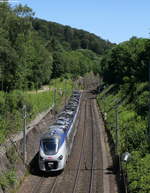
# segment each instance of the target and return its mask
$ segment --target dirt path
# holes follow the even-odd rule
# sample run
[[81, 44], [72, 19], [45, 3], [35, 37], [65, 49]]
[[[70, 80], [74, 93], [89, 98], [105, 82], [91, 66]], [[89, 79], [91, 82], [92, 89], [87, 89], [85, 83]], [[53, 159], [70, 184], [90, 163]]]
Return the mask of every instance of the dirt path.
[[[42, 87], [42, 88], [38, 90], [34, 90], [26, 92], [29, 94], [34, 94], [44, 92], [50, 90], [50, 87], [47, 85], [43, 86]], [[51, 88], [51, 90], [52, 90], [52, 89]]]

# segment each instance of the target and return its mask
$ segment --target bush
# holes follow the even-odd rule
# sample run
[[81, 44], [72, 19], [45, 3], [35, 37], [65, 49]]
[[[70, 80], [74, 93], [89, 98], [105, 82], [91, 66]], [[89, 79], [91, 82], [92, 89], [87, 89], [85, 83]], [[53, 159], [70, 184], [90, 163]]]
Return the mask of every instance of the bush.
[[150, 190], [150, 183], [149, 185], [150, 179], [150, 160], [150, 154], [145, 155], [144, 157], [138, 152], [132, 152], [132, 158], [127, 167], [128, 175], [128, 180], [130, 192], [135, 193], [148, 193]]
[[[129, 185], [129, 192], [134, 193], [148, 193], [150, 190], [150, 183], [149, 185], [150, 177], [150, 168], [149, 161], [150, 163], [149, 145], [149, 141], [147, 133], [148, 124], [147, 123], [148, 118], [146, 113], [148, 104], [148, 100], [147, 83], [139, 83], [141, 84], [136, 84], [131, 88], [135, 87], [132, 92], [128, 92], [129, 85], [123, 85], [118, 90], [114, 92], [112, 85], [105, 89], [100, 94], [97, 99], [101, 109], [103, 113], [106, 112], [107, 116], [106, 125], [110, 132], [115, 144], [115, 140], [116, 134], [115, 135], [116, 119], [116, 106], [118, 110], [119, 140], [119, 152], [120, 156], [127, 151], [131, 153], [132, 158], [127, 167], [127, 173]], [[125, 90], [124, 87], [125, 86]]]
[[16, 184], [17, 182], [16, 172], [12, 169], [13, 170], [11, 170], [0, 175], [0, 185], [4, 191], [11, 186]]

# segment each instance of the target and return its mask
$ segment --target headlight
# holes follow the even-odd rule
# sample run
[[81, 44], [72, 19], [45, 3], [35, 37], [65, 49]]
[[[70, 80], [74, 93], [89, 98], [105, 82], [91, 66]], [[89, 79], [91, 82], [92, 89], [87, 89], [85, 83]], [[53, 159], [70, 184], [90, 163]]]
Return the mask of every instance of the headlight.
[[57, 158], [60, 160], [64, 159], [63, 158], [63, 155], [61, 155]]

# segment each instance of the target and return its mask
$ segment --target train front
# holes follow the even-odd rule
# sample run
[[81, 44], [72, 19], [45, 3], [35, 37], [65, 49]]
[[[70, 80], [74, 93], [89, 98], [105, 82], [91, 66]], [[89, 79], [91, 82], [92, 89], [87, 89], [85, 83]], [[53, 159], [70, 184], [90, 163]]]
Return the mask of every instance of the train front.
[[63, 131], [58, 132], [57, 130], [57, 132], [49, 133], [42, 137], [40, 141], [39, 158], [39, 167], [41, 171], [49, 172], [50, 171], [56, 171], [64, 169], [66, 162], [67, 156], [66, 143], [64, 139], [65, 139], [63, 133], [60, 133]]

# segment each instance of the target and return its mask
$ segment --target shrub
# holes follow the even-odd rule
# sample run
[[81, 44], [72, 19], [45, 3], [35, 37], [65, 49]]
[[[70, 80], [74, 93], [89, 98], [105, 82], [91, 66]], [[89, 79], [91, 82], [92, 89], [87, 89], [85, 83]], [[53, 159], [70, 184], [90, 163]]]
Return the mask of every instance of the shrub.
[[111, 85], [103, 91], [98, 97], [98, 102], [100, 106], [103, 113], [106, 112], [107, 116], [106, 125], [110, 132], [115, 144], [115, 139], [116, 135], [115, 133], [116, 121], [115, 117], [116, 113], [116, 106], [117, 108], [118, 114], [119, 136], [118, 141], [119, 139], [119, 153], [120, 155], [126, 151], [130, 152], [132, 157], [131, 161], [127, 165], [127, 173], [128, 179], [129, 185], [128, 183], [129, 192], [134, 193], [148, 193], [150, 190], [150, 183], [149, 185], [150, 177], [150, 168], [149, 161], [150, 163], [149, 145], [149, 141], [147, 133], [148, 124], [147, 123], [148, 118], [147, 115], [148, 97], [149, 95], [147, 89], [147, 83], [134, 84], [132, 92], [129, 92], [129, 85], [125, 84], [127, 85], [122, 85], [118, 90], [114, 92], [111, 88], [113, 87]]
[[5, 172], [4, 173], [0, 175], [0, 185], [4, 191], [11, 186], [16, 184], [17, 182], [16, 172], [12, 169], [12, 170]]

